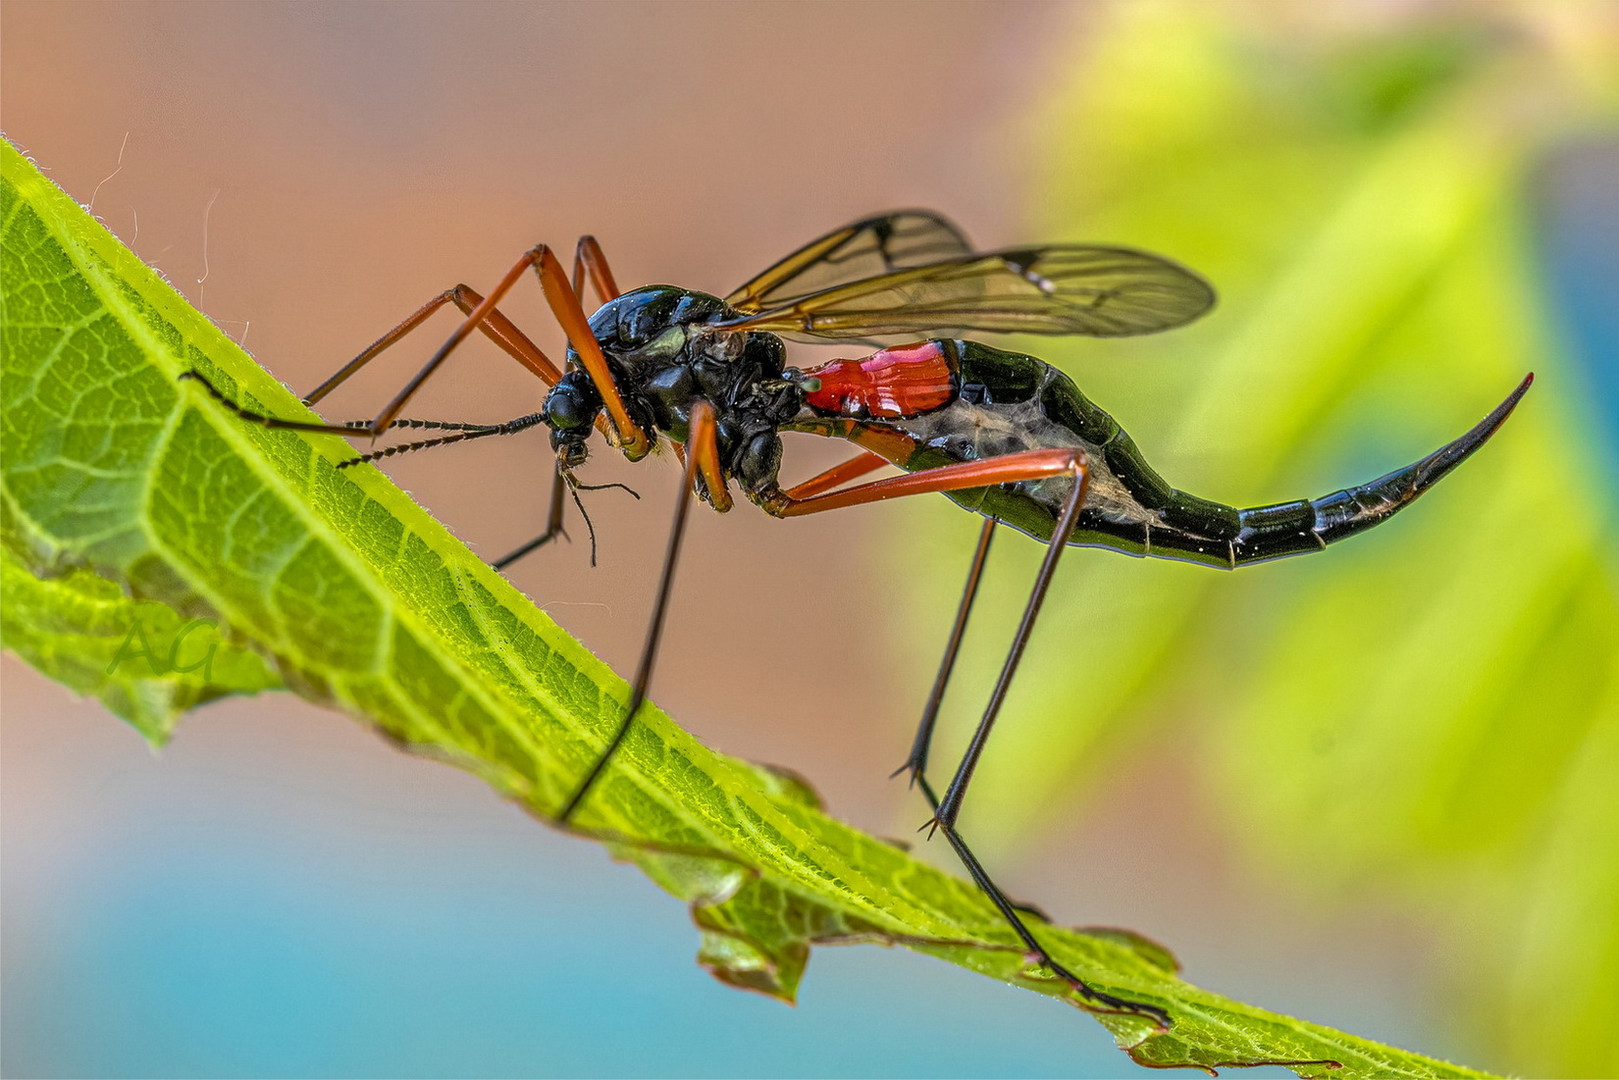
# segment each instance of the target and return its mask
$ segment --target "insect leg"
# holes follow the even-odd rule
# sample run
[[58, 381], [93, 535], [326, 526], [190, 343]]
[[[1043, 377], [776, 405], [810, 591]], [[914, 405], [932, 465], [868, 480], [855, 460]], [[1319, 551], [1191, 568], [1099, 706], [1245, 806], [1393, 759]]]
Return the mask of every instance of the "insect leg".
[[[600, 300], [604, 303], [617, 297], [620, 293], [602, 250], [593, 235], [583, 235], [577, 243], [571, 280], [571, 286], [575, 294], [582, 297], [587, 273]], [[564, 522], [567, 489], [565, 473], [559, 465], [555, 472], [551, 491], [546, 529], [542, 534], [491, 564], [494, 569], [502, 570], [523, 557], [560, 536], [567, 538]], [[491, 319], [505, 319], [498, 311], [491, 312]], [[470, 313], [470, 308], [463, 308], [464, 312]]]
[[[314, 405], [357, 372], [378, 355], [413, 331], [445, 304], [453, 303], [466, 315], [470, 315], [485, 299], [467, 285], [459, 284], [436, 296], [367, 348], [304, 398], [306, 404]], [[538, 347], [498, 309], [492, 309], [478, 328], [506, 352], [552, 386], [560, 379], [560, 372]]]
[[606, 303], [621, 294], [609, 267], [606, 258], [594, 236], [588, 234], [580, 237], [576, 248], [571, 285], [576, 296], [583, 298], [583, 288], [587, 271], [590, 280], [601, 302]]
[[709, 415], [709, 421], [701, 424], [691, 422], [687, 448], [688, 470], [695, 466], [698, 475], [702, 480], [710, 502], [716, 511], [728, 512], [732, 505], [725, 475], [720, 463], [717, 444], [717, 433], [711, 408], [703, 404]]
[[932, 689], [926, 703], [908, 760], [892, 776], [909, 770], [913, 786], [924, 778], [933, 733], [948, 683], [955, 665], [968, 620], [980, 583], [997, 522], [995, 518], [987, 518], [983, 525], [953, 627]]
[[631, 694], [618, 728], [605, 749], [558, 814], [558, 820], [565, 823], [573, 816], [623, 742], [640, 707], [645, 701], [660, 640], [671, 591], [674, 570], [677, 563], [697, 477], [707, 472], [701, 460], [706, 446], [710, 453], [715, 445], [714, 434], [715, 415], [712, 406], [700, 400], [692, 411], [691, 422], [690, 452], [686, 455], [684, 474], [647, 636], [631, 687]]
[[[1055, 460], [1058, 472], [1075, 467], [1073, 451], [1030, 451], [984, 462], [967, 463], [870, 484], [829, 495], [823, 494], [828, 488], [890, 463], [879, 455], [867, 452], [781, 494], [781, 516], [791, 516], [898, 495], [926, 491], [941, 491], [1032, 478], [1024, 473], [1035, 460]], [[983, 527], [952, 633], [933, 688], [923, 713], [909, 759], [896, 773], [910, 770], [913, 782], [922, 777], [937, 716], [959, 649], [991, 542], [995, 521], [989, 518]], [[1084, 479], [1076, 484], [1076, 494], [1083, 501]], [[911, 491], [891, 490], [904, 485]], [[971, 482], [958, 482], [964, 477]]]
[[[486, 299], [463, 282], [439, 294], [380, 338], [319, 386], [304, 399], [306, 404], [315, 404], [348, 379], [378, 355], [417, 328], [446, 303], [454, 303], [465, 316], [471, 316]], [[491, 308], [477, 328], [509, 354], [553, 386], [561, 374], [539, 347], [497, 308]], [[580, 238], [575, 254], [572, 288], [579, 295], [587, 275], [603, 302], [619, 296], [619, 290], [596, 238], [587, 235]]]
[[[444, 304], [453, 303], [470, 314], [486, 301], [464, 283], [439, 294], [349, 362], [304, 399], [306, 404], [315, 404], [388, 348], [417, 328]], [[381, 428], [376, 421], [345, 425], [288, 420], [244, 409], [226, 397], [202, 373], [191, 371], [180, 374], [180, 379], [197, 381], [220, 403], [246, 421], [274, 429], [373, 437], [395, 420], [398, 409]], [[552, 386], [562, 377], [557, 368], [533, 342], [503, 314], [491, 306], [485, 318], [478, 323], [478, 328], [501, 348]], [[427, 369], [417, 375], [402, 396], [409, 397], [437, 364], [431, 360]]]
[[[923, 711], [911, 752], [906, 762], [890, 776], [910, 771], [912, 785], [922, 784], [932, 810], [937, 810], [937, 799], [924, 778], [933, 734], [942, 701], [958, 655], [972, 606], [974, 602], [998, 519], [989, 518], [984, 522], [953, 627], [932, 689]], [[1029, 903], [1013, 901], [1012, 906], [1020, 912], [1047, 922], [1052, 920], [1043, 910]]]
[[[758, 497], [759, 504], [767, 512], [778, 517], [794, 517], [912, 495], [960, 490], [1049, 478], [1066, 474], [1076, 475], [1080, 488], [1089, 486], [1083, 451], [1065, 448], [1022, 451], [980, 461], [965, 462], [879, 480], [849, 488], [802, 497], [794, 493], [798, 490], [765, 492]], [[818, 485], [820, 477], [807, 483]]]
[[[1018, 906], [995, 883], [963, 839], [956, 824], [962, 798], [1020, 660], [1065, 544], [1053, 541], [1049, 546], [1032, 590], [1025, 612], [990, 702], [944, 800], [937, 799], [931, 785], [920, 774], [920, 764], [913, 764], [919, 783], [935, 814], [931, 825], [941, 830], [972, 878], [1000, 912], [1039, 964], [1070, 985], [1083, 999], [1106, 1011], [1144, 1016], [1152, 1020], [1160, 1031], [1169, 1029], [1170, 1017], [1161, 1007], [1118, 997], [1092, 987], [1057, 962], [1027, 927]], [[985, 526], [951, 642], [918, 739], [925, 760], [926, 746], [924, 735], [928, 733], [952, 665], [995, 523], [992, 518]], [[1080, 464], [1076, 482], [1060, 516], [1054, 537], [1071, 536], [1088, 490], [1088, 475]]]
[[554, 474], [546, 529], [544, 533], [491, 564], [494, 569], [501, 570], [559, 536], [567, 536], [563, 525], [566, 489], [565, 475], [559, 463]]
[[[761, 505], [774, 516], [796, 516], [914, 494], [957, 490], [1066, 475], [1075, 477], [1074, 489], [1066, 502], [1054, 536], [1070, 535], [1088, 491], [1089, 474], [1083, 452], [1072, 448], [1024, 451], [986, 460], [963, 463], [877, 481], [838, 491], [797, 499], [782, 491], [762, 498]], [[1094, 989], [1054, 960], [1028, 928], [1015, 904], [997, 887], [956, 829], [953, 816], [944, 817], [931, 787], [923, 777], [918, 781], [935, 813], [934, 826], [942, 831], [974, 880], [1037, 960], [1088, 1002], [1104, 1011], [1143, 1016], [1165, 1031], [1171, 1026], [1168, 1014], [1158, 1006], [1121, 998]], [[1056, 554], [1066, 545], [1052, 544], [1041, 569], [1008, 665], [1014, 671], [1055, 566]], [[974, 765], [990, 725], [982, 721], [974, 739], [978, 750], [969, 754]], [[1003, 695], [1011, 673], [1003, 671], [999, 694]]]
[[[537, 274], [548, 303], [580, 357], [602, 397], [619, 443], [633, 460], [650, 451], [651, 439], [630, 417], [599, 345], [590, 331], [587, 318], [558, 259], [546, 244], [529, 249], [508, 271], [487, 297], [477, 302], [462, 323], [413, 378], [367, 426], [349, 432], [375, 436], [387, 429], [420, 387], [448, 357], [451, 352], [474, 331], [489, 321], [498, 304], [531, 267]], [[544, 371], [532, 368], [540, 377], [554, 383], [561, 376], [547, 360]], [[324, 428], [295, 427], [299, 430], [328, 430]], [[525, 356], [517, 355], [518, 360], [527, 363]]]
[[[529, 250], [509, 272], [494, 297], [510, 287], [526, 268], [532, 267], [539, 279], [548, 304], [559, 322], [601, 397], [621, 447], [631, 460], [639, 460], [651, 450], [651, 440], [647, 433], [631, 418], [600, 346], [590, 329], [588, 319], [560, 263], [551, 249], [543, 244]], [[477, 319], [477, 312], [468, 319], [469, 324]]]
[[[1045, 967], [1065, 982], [1082, 998], [1104, 1012], [1143, 1016], [1153, 1021], [1158, 1031], [1167, 1031], [1172, 1024], [1168, 1013], [1161, 1007], [1143, 1002], [1137, 1002], [1095, 989], [1056, 961], [1028, 928], [1020, 913], [1020, 906], [1011, 901], [995, 883], [967, 845], [954, 824], [939, 824], [939, 827], [974, 881], [1011, 926], [1037, 963]], [[929, 783], [923, 777], [918, 783], [928, 800], [937, 809], [939, 804]]]
[[1088, 490], [1088, 472], [1082, 472], [1063, 508], [1047, 549], [1007, 657], [990, 699], [960, 764], [936, 811], [935, 823], [949, 828], [955, 824], [964, 796], [1015, 674], [1060, 558], [1067, 545], [1059, 539], [1071, 536]]
[[843, 462], [806, 481], [788, 489], [786, 494], [789, 499], [801, 500], [824, 492], [892, 463], [879, 455], [868, 451], [859, 456]]

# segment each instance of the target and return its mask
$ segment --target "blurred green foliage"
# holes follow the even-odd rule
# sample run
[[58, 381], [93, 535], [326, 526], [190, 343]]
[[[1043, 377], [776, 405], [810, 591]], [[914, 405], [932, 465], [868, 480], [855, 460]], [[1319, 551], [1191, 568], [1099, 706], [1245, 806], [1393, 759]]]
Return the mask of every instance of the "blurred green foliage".
[[[1171, 484], [1237, 506], [1319, 495], [1402, 466], [1468, 428], [1531, 369], [1539, 381], [1498, 438], [1406, 515], [1327, 554], [1225, 575], [1203, 568], [1079, 551], [1062, 572], [964, 821], [990, 852], [1035, 842], [1039, 821], [1065, 816], [1108, 775], [1179, 760], [1254, 881], [1305, 906], [1377, 901], [1431, 926], [1439, 943], [1435, 1009], [1491, 1066], [1539, 1075], [1619, 1075], [1619, 615], [1615, 501], [1579, 409], [1580, 378], [1548, 324], [1533, 243], [1532, 179], [1552, 148], [1613, 120], [1619, 74], [1612, 10], [1595, 5], [1459, 5], [1447, 13], [1370, 7], [1136, 3], [1089, 9], [1088, 49], [1036, 122], [1044, 162], [1027, 236], [1130, 244], [1166, 253], [1209, 275], [1223, 299], [1202, 324], [1157, 338], [1114, 342], [1028, 342], [1116, 415]], [[1040, 551], [1031, 543], [1007, 543], [994, 605], [982, 606], [955, 715], [962, 722], [999, 659]], [[927, 520], [917, 610], [948, 619], [975, 527], [953, 521], [949, 507], [918, 507]], [[938, 643], [915, 641], [919, 668]]]

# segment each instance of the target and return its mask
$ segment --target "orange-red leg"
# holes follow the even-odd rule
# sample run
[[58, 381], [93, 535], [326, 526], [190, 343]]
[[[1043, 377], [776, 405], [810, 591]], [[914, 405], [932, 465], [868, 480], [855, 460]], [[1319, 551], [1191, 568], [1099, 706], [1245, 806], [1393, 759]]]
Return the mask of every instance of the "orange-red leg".
[[[376, 341], [303, 399], [307, 405], [317, 403], [380, 354], [416, 329], [445, 304], [453, 303], [468, 317], [486, 299], [464, 282], [436, 296]], [[497, 308], [492, 308], [477, 328], [504, 350], [551, 386], [561, 378], [557, 367], [531, 339]], [[576, 295], [581, 295], [587, 276], [602, 302], [617, 298], [619, 290], [600, 246], [593, 236], [580, 237], [576, 250], [571, 282]]]
[[892, 463], [879, 455], [869, 451], [832, 467], [812, 478], [786, 490], [787, 499], [801, 501], [830, 490]]
[[700, 406], [706, 418], [705, 422], [699, 423], [695, 409], [689, 431], [686, 466], [689, 472], [694, 465], [706, 488], [710, 502], [716, 511], [726, 512], [731, 509], [732, 501], [723, 469], [718, 455], [716, 426], [712, 407], [703, 401]]
[[605, 303], [621, 295], [621, 291], [617, 285], [609, 267], [606, 258], [594, 236], [588, 234], [580, 237], [576, 248], [571, 285], [577, 297], [583, 298], [583, 289], [587, 274], [601, 302]]
[[[454, 303], [467, 317], [450, 338], [372, 422], [344, 425], [284, 420], [241, 408], [222, 394], [202, 374], [190, 371], [181, 377], [200, 382], [213, 397], [243, 419], [277, 429], [375, 438], [395, 422], [405, 405], [457, 345], [475, 328], [549, 385], [556, 385], [562, 373], [540, 348], [495, 305], [515, 283], [525, 266], [535, 265], [544, 286], [562, 273], [555, 257], [543, 245], [531, 251], [511, 270], [488, 298], [462, 283], [434, 297], [329, 377], [304, 399], [306, 404], [316, 404], [386, 350], [410, 334], [446, 304]], [[585, 236], [576, 255], [576, 277], [588, 273], [597, 290], [617, 288], [598, 245]], [[554, 284], [547, 288], [548, 300], [555, 296], [553, 311], [565, 294], [578, 318], [556, 311], [564, 327], [584, 325], [589, 344], [580, 353], [587, 358], [593, 350], [600, 363], [594, 366], [607, 373], [606, 365], [572, 289], [565, 285], [559, 290]], [[617, 387], [609, 383], [602, 397], [627, 418]], [[606, 434], [614, 417], [599, 418], [596, 426]], [[643, 440], [647, 437], [632, 425]]]
[[630, 416], [602, 351], [588, 325], [588, 318], [553, 252], [546, 245], [538, 245], [522, 258], [501, 284], [510, 287], [525, 266], [532, 266], [539, 278], [548, 303], [575, 349], [603, 401], [622, 448], [632, 461], [644, 457], [651, 447], [650, 437]]
[[[436, 296], [368, 347], [304, 398], [306, 404], [315, 405], [377, 356], [416, 329], [445, 304], [453, 303], [466, 315], [470, 315], [485, 298], [465, 284], [459, 284]], [[478, 328], [498, 346], [548, 384], [553, 386], [560, 378], [560, 371], [544, 352], [498, 309], [493, 309]]]
[[[304, 398], [306, 404], [316, 404], [383, 352], [417, 329], [444, 305], [452, 303], [469, 315], [487, 300], [465, 284], [460, 284], [437, 295], [359, 354]], [[498, 346], [548, 384], [553, 386], [561, 377], [561, 373], [540, 348], [507, 317], [491, 305], [489, 311], [476, 327]], [[226, 398], [201, 373], [189, 372], [180, 377], [200, 382], [213, 397], [246, 421], [281, 430], [374, 437], [396, 418], [390, 415], [386, 424], [332, 424], [285, 420], [244, 409]], [[402, 395], [407, 398], [423, 382], [430, 370], [418, 374]]]
[[650, 437], [629, 416], [621, 394], [613, 380], [605, 358], [589, 327], [587, 318], [558, 259], [548, 246], [541, 244], [526, 252], [414, 377], [368, 426], [357, 430], [373, 436], [385, 431], [420, 387], [462, 341], [487, 320], [498, 304], [530, 267], [536, 272], [546, 299], [602, 397], [619, 443], [632, 460], [644, 456], [650, 448]]
[[558, 367], [497, 306], [529, 267], [533, 267], [549, 304], [601, 396], [614, 437], [632, 460], [644, 456], [650, 448], [651, 438], [629, 415], [604, 356], [590, 329], [575, 287], [587, 277], [604, 300], [618, 296], [617, 285], [599, 245], [591, 236], [584, 236], [576, 248], [573, 280], [566, 277], [554, 253], [544, 244], [531, 249], [513, 266], [486, 298], [462, 283], [429, 301], [318, 386], [304, 401], [314, 405], [371, 361], [420, 326], [444, 304], [455, 303], [467, 317], [389, 404], [369, 424], [341, 425], [282, 420], [242, 409], [226, 399], [201, 374], [192, 371], [184, 376], [203, 383], [214, 396], [246, 420], [279, 429], [375, 437], [389, 428], [424, 382], [435, 373], [449, 355], [475, 328], [551, 386], [562, 378]]
[[[875, 481], [854, 487], [804, 498], [784, 490], [765, 497], [762, 503], [767, 512], [779, 517], [793, 517], [917, 494], [951, 491], [1047, 478], [1067, 474], [1075, 475], [1083, 488], [1088, 482], [1084, 453], [1080, 450], [1058, 448], [1026, 451], [980, 461], [962, 463]], [[846, 466], [866, 462], [866, 458], [856, 458]], [[822, 479], [818, 476], [809, 484], [816, 484]]]

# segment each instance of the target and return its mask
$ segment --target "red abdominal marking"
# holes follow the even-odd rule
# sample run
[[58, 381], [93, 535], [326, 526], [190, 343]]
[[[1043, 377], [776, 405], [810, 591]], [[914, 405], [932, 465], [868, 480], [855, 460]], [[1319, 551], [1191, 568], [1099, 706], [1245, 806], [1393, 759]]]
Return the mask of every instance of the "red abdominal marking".
[[821, 380], [821, 388], [805, 397], [809, 406], [824, 412], [880, 418], [897, 418], [921, 415], [951, 402], [957, 391], [954, 369], [939, 341], [929, 341], [884, 349], [862, 360], [835, 360], [804, 374]]

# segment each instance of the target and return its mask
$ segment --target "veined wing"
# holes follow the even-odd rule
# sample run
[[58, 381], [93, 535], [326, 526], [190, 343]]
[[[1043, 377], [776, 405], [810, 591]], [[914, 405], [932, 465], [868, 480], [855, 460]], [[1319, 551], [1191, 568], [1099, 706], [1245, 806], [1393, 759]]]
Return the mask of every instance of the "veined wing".
[[923, 266], [971, 254], [970, 244], [953, 224], [932, 212], [913, 210], [880, 215], [852, 223], [810, 242], [767, 269], [726, 297], [726, 304], [742, 312], [755, 313], [797, 303], [807, 297], [841, 285], [885, 275], [899, 269]]
[[812, 339], [874, 339], [899, 336], [936, 336], [947, 329], [1109, 337], [1149, 333], [1178, 326], [1198, 317], [1214, 303], [1214, 289], [1196, 273], [1160, 256], [1127, 248], [1073, 245], [1048, 245], [957, 256], [823, 289], [719, 325], [759, 330]]

